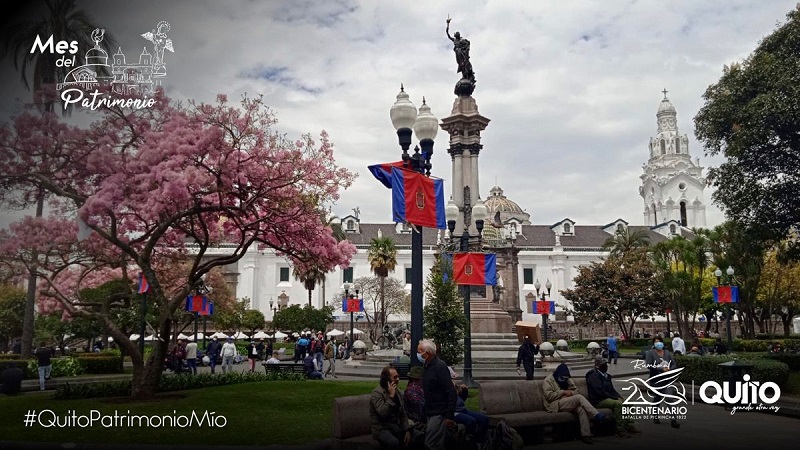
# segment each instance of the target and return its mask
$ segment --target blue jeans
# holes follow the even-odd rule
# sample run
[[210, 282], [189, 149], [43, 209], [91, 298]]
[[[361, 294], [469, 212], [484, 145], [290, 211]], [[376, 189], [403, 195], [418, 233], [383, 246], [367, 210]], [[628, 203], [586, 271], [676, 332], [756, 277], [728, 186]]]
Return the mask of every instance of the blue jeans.
[[196, 359], [197, 358], [190, 358], [188, 359], [187, 360], [187, 364], [192, 374], [197, 374]]
[[456, 423], [464, 424], [466, 428], [467, 433], [473, 435], [477, 441], [482, 441], [485, 439], [488, 428], [489, 420], [488, 416], [478, 412], [466, 411], [456, 412], [454, 419]]
[[608, 359], [610, 363], [613, 359], [613, 364], [617, 364], [619, 354], [618, 351], [614, 350], [609, 350], [609, 357]]
[[50, 377], [52, 368], [52, 365], [45, 366], [39, 366], [38, 369], [39, 378], [40, 390], [45, 390], [45, 379]]

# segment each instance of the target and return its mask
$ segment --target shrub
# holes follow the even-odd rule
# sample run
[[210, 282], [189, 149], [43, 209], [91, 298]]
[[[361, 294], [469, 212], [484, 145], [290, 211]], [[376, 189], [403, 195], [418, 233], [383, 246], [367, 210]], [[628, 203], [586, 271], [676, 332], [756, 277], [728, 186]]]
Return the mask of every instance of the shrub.
[[787, 364], [790, 370], [794, 372], [800, 372], [800, 354], [778, 353], [776, 354], [768, 354], [764, 357], [774, 360]]
[[[84, 373], [83, 366], [77, 358], [73, 357], [60, 357], [58, 358], [52, 358], [51, 361], [52, 366], [51, 377], [71, 377], [80, 375]], [[37, 360], [29, 360], [26, 368], [22, 368], [26, 373], [26, 378], [38, 378], [38, 365]]]
[[[675, 359], [678, 367], [684, 367], [680, 380], [685, 383], [695, 382], [695, 384], [713, 380], [719, 382], [728, 381], [728, 371], [721, 368], [718, 364], [734, 360], [734, 358], [726, 355], [697, 357], [677, 355]], [[750, 359], [740, 361], [754, 366], [751, 372], [753, 380], [761, 382], [774, 382], [780, 386], [784, 385], [788, 381], [789, 371], [789, 366], [784, 363], [767, 359]]]
[[[22, 360], [16, 359], [10, 359], [8, 360], [0, 360], [0, 374], [4, 370], [11, 367], [12, 362], [18, 368], [22, 369], [24, 378], [28, 379], [30, 378], [34, 378], [34, 376], [30, 374], [28, 369], [29, 361]], [[38, 371], [35, 374], [35, 378], [38, 378]], [[36, 364], [35, 359], [32, 363]]]
[[89, 374], [100, 374], [123, 373], [119, 355], [115, 356], [114, 355], [92, 356], [91, 357], [80, 355], [82, 356], [76, 357], [83, 367], [84, 373]]
[[8, 354], [0, 353], [0, 361], [7, 360], [17, 360], [21, 359], [21, 355], [19, 354]]
[[58, 385], [55, 393], [54, 398], [63, 400], [66, 399], [91, 398], [102, 397], [117, 397], [130, 396], [131, 392], [131, 380], [123, 380], [121, 381], [113, 381], [97, 383], [66, 383]]

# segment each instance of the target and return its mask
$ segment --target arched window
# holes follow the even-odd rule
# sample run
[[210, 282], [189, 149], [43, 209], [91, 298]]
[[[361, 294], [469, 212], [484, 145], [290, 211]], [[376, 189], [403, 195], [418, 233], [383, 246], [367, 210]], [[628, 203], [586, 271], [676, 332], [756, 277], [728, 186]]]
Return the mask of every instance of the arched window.
[[621, 224], [617, 224], [617, 231], [618, 233], [622, 233], [624, 232], [624, 228], [623, 224], [619, 223]]
[[676, 234], [676, 226], [673, 224], [671, 224], [670, 227], [670, 234]]
[[661, 154], [664, 155], [666, 154], [666, 141], [663, 139], [662, 138], [660, 142], [661, 148]]
[[681, 226], [687, 227], [687, 215], [686, 204], [683, 200], [680, 203], [680, 220]]
[[348, 220], [347, 225], [347, 230], [350, 231], [354, 231], [355, 227], [355, 222], [352, 220]]
[[572, 229], [570, 224], [569, 223], [565, 223], [563, 228], [565, 234], [570, 234], [572, 233]]
[[680, 148], [680, 139], [681, 138], [677, 137], [675, 139], [675, 153], [677, 154], [681, 153]]

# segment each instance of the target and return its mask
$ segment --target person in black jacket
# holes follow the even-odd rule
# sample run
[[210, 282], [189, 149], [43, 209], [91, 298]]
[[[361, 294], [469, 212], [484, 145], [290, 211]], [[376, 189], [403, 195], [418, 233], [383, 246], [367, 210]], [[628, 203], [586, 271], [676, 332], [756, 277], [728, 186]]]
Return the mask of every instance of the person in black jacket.
[[424, 363], [424, 369], [422, 381], [425, 400], [425, 415], [427, 419], [427, 426], [425, 440], [425, 446], [430, 450], [438, 450], [444, 448], [447, 434], [447, 429], [456, 426], [454, 419], [456, 403], [456, 390], [451, 379], [450, 371], [444, 361], [438, 358], [435, 344], [429, 340], [420, 340], [417, 349], [417, 357], [419, 361]]
[[527, 380], [534, 380], [534, 372], [535, 356], [539, 351], [539, 347], [532, 342], [530, 336], [525, 335], [523, 343], [519, 348], [516, 362], [518, 374], [520, 371], [520, 363], [524, 365]]
[[587, 373], [586, 378], [588, 394], [588, 400], [597, 408], [608, 408], [613, 410], [615, 419], [616, 429], [616, 435], [619, 437], [630, 437], [629, 433], [634, 434], [640, 433], [632, 420], [623, 419], [622, 411], [623, 405], [623, 401], [622, 397], [614, 387], [612, 381], [612, 375], [608, 374], [608, 360], [601, 358], [595, 361], [595, 368]]

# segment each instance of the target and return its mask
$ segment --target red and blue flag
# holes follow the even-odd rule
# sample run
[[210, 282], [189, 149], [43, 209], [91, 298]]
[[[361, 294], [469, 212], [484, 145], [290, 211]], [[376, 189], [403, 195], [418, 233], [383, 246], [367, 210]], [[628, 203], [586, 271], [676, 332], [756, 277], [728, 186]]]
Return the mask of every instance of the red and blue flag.
[[738, 303], [739, 298], [738, 291], [738, 286], [720, 286], [712, 288], [713, 295], [713, 299], [715, 303]]
[[150, 291], [150, 286], [146, 278], [143, 273], [140, 273], [137, 293], [140, 294], [144, 294]]
[[187, 295], [185, 310], [191, 312], [201, 312], [207, 308], [206, 304], [208, 303], [207, 297], [199, 295]]
[[368, 168], [375, 178], [381, 182], [384, 186], [390, 189], [392, 188], [392, 167], [402, 168], [404, 166], [404, 162], [402, 160], [397, 162], [379, 164], [368, 166]]
[[208, 316], [213, 315], [214, 309], [214, 307], [213, 302], [209, 301], [205, 301], [204, 304], [204, 309], [200, 311], [199, 310], [199, 315], [204, 316]]
[[540, 301], [534, 300], [533, 302], [535, 314], [542, 314], [555, 315], [555, 301]]
[[489, 285], [495, 286], [497, 282], [496, 265], [496, 255], [485, 253], [456, 253], [453, 258], [453, 272], [456, 285], [476, 285], [480, 286]]
[[415, 171], [392, 168], [392, 200], [393, 220], [431, 228], [446, 229], [444, 194], [444, 180], [431, 178]]
[[364, 310], [363, 299], [349, 298], [343, 298], [343, 312], [363, 312]]

